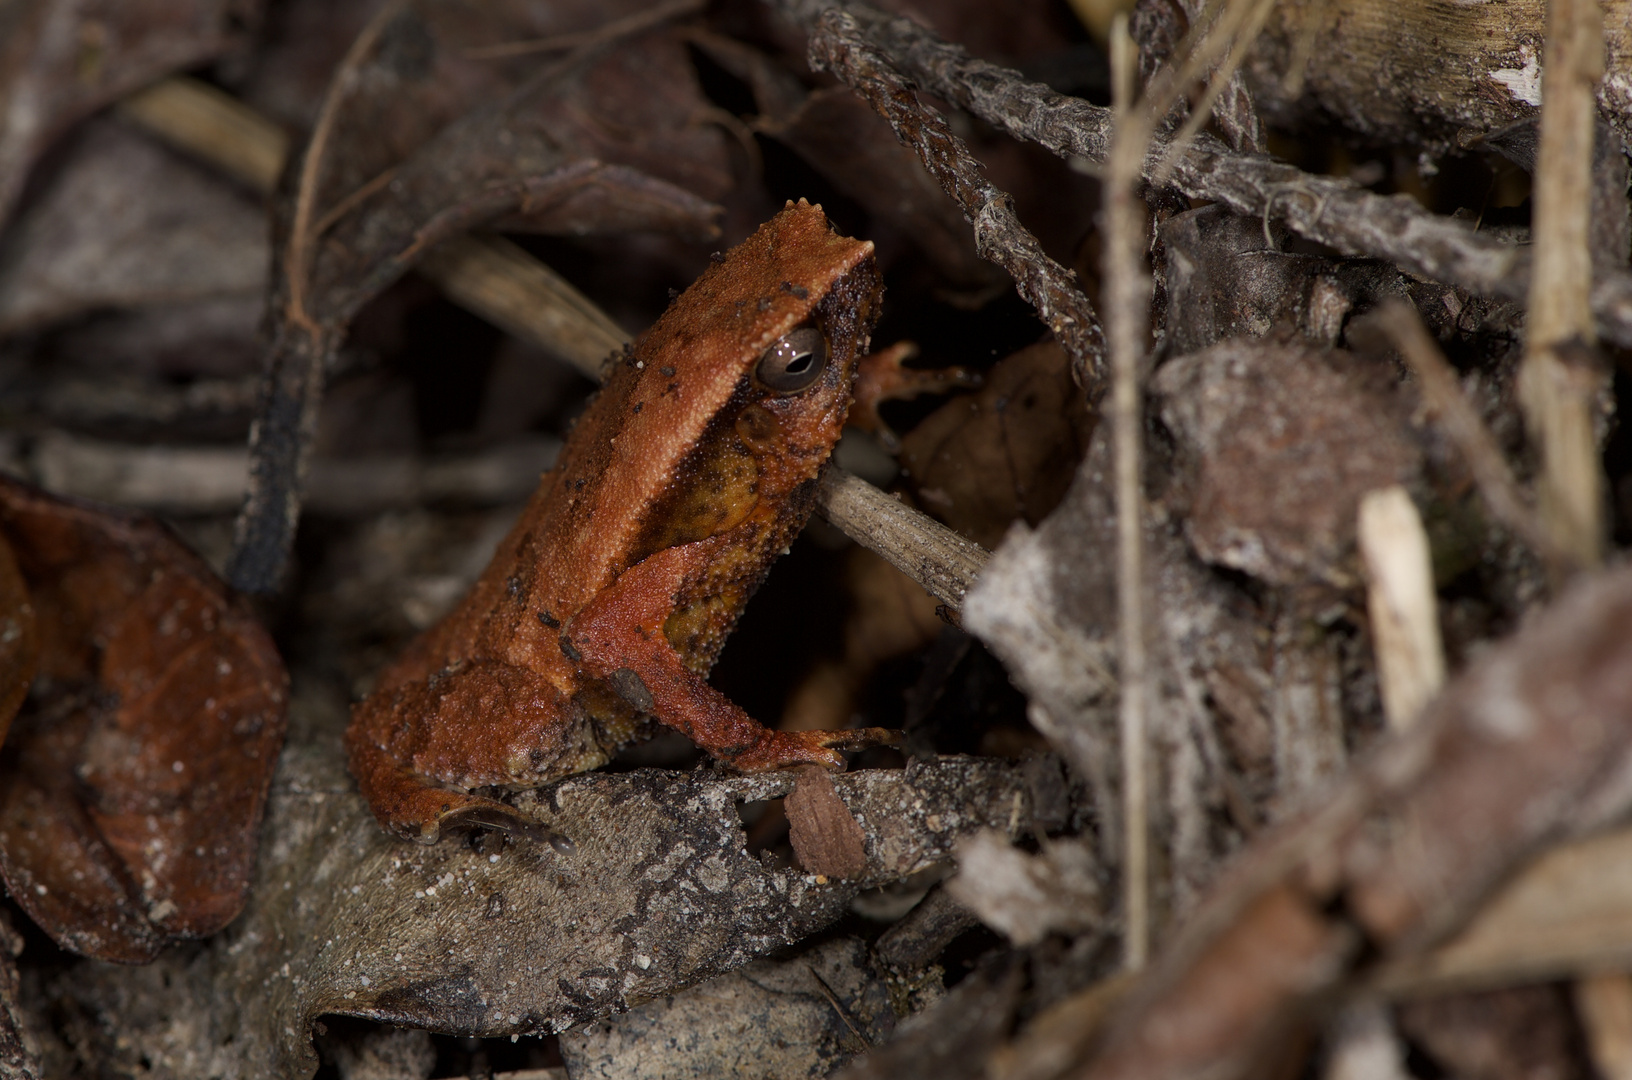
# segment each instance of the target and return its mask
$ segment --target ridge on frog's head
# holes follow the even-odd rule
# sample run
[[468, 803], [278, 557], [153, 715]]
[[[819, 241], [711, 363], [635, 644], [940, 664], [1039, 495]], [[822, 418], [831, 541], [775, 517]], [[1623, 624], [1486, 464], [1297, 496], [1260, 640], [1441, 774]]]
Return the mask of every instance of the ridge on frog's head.
[[[556, 469], [564, 485], [586, 479], [575, 527], [593, 530], [596, 542], [582, 545], [590, 561], [580, 579], [591, 591], [602, 587], [619, 568], [612, 562], [594, 563], [598, 556], [652, 546], [650, 516], [639, 511], [673, 495], [672, 487], [698, 457], [708, 429], [747, 395], [774, 397], [779, 392], [756, 379], [769, 349], [808, 325], [820, 330], [838, 362], [828, 386], [800, 387], [801, 405], [836, 412], [842, 425], [855, 357], [865, 351], [881, 295], [872, 243], [836, 234], [819, 205], [795, 201], [711, 265], [668, 309], [622, 361], [578, 425], [598, 432], [597, 437], [580, 437], [577, 428]], [[813, 437], [830, 449], [838, 427]], [[790, 423], [777, 434], [796, 438], [802, 427]], [[828, 406], [814, 399], [819, 393], [837, 401]], [[618, 529], [629, 530], [618, 539], [607, 534]]]
[[[836, 234], [820, 207], [801, 200], [794, 202], [708, 268], [663, 314], [622, 363], [634, 378], [614, 376], [606, 394], [616, 394], [612, 382], [645, 382], [658, 392], [642, 396], [642, 411], [627, 420], [628, 430], [643, 429], [653, 437], [619, 440], [635, 444], [651, 466], [664, 459], [677, 461], [695, 444], [703, 430], [773, 344], [807, 321], [836, 284], [872, 258], [873, 244]], [[615, 453], [610, 465], [615, 468], [628, 460]], [[645, 368], [657, 364], [661, 383]], [[667, 361], [674, 374], [663, 377], [661, 367]], [[661, 358], [684, 356], [683, 366]]]

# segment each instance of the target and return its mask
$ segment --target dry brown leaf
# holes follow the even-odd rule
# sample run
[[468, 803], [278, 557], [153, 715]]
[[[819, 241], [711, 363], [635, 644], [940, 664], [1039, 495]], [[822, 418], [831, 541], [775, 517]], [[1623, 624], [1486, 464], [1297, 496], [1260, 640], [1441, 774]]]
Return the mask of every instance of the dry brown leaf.
[[285, 727], [286, 674], [271, 640], [246, 607], [230, 598], [214, 575], [168, 531], [148, 518], [56, 499], [15, 481], [0, 478], [0, 531], [10, 542], [30, 592], [40, 631], [39, 680], [0, 757], [0, 871], [12, 896], [60, 945], [86, 955], [127, 962], [149, 961], [168, 941], [214, 934], [243, 906], [259, 837], [260, 818]]
[[948, 402], [902, 439], [901, 459], [919, 505], [958, 531], [986, 547], [995, 547], [1015, 519], [1037, 524], [1060, 502], [1086, 449], [1095, 420], [1081, 389], [1073, 383], [1066, 355], [1058, 345], [1048, 341], [1016, 352], [999, 363], [987, 376], [983, 390]]

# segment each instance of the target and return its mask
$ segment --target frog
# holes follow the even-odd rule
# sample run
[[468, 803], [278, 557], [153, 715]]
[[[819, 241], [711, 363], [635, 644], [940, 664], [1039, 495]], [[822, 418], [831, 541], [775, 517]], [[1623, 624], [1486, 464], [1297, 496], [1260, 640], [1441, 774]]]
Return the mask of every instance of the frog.
[[742, 243], [718, 256], [622, 358], [566, 437], [562, 450], [478, 580], [455, 609], [410, 644], [353, 711], [345, 739], [350, 768], [381, 826], [396, 836], [429, 844], [453, 830], [495, 830], [561, 844], [564, 838], [503, 800], [504, 795], [600, 767], [626, 744], [665, 726], [681, 732], [722, 766], [748, 773], [811, 765], [839, 771], [846, 751], [896, 742], [896, 733], [880, 728], [791, 732], [768, 729], [707, 682], [707, 676], [749, 598], [814, 509], [818, 482], [845, 424], [858, 363], [868, 353], [884, 290], [872, 243], [840, 235], [819, 206], [802, 199], [788, 204]]

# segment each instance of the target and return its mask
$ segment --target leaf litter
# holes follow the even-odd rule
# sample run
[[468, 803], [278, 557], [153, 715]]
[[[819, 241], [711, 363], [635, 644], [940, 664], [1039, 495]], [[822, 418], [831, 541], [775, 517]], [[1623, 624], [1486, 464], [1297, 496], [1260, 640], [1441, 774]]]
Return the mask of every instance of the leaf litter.
[[[168, 510], [176, 526], [241, 591], [289, 659], [295, 690], [262, 825], [256, 796], [267, 783], [285, 694], [280, 662], [245, 602], [148, 520], [13, 490], [17, 573], [0, 572], [6, 700], [22, 703], [0, 759], [0, 803], [45, 808], [60, 844], [21, 843], [0, 811], [0, 1075], [341, 1075], [724, 1070], [848, 1076], [1256, 1075], [1270, 1068], [1523, 1071], [1502, 1031], [1541, 1033], [1523, 1051], [1534, 1066], [1574, 1075], [1605, 1066], [1631, 954], [1611, 873], [1624, 843], [1627, 573], [1555, 535], [1558, 448], [1521, 389], [1530, 211], [1544, 197], [1535, 106], [1503, 98], [1480, 110], [1393, 67], [1377, 83], [1417, 103], [1371, 113], [1288, 66], [1328, 42], [1301, 37], [1289, 6], [1145, 0], [1104, 50], [1062, 8], [931, 4], [922, 21], [815, 2], [715, 5], [218, 4], [168, 12], [19, 4], [0, 64], [5, 466], [80, 491]], [[347, 699], [454, 600], [575, 408], [576, 383], [545, 373], [570, 354], [493, 312], [445, 253], [475, 229], [522, 239], [506, 265], [557, 267], [606, 342], [647, 324], [712, 251], [745, 234], [789, 196], [818, 196], [844, 232], [875, 237], [891, 283], [878, 345], [916, 340], [926, 365], [961, 364], [986, 374], [973, 395], [885, 415], [902, 434], [903, 491], [922, 509], [992, 549], [960, 617], [964, 632], [885, 599], [905, 579], [846, 569], [814, 526], [787, 562], [866, 592], [883, 629], [832, 602], [846, 587], [782, 583], [760, 599], [789, 609], [779, 624], [755, 605], [718, 678], [768, 722], [905, 725], [913, 758], [884, 757], [795, 793], [794, 778], [674, 772], [686, 753], [657, 743], [615, 770], [520, 798], [574, 839], [575, 853], [482, 839], [407, 850], [374, 828], [337, 745]], [[1139, 167], [1151, 306], [1137, 369], [1148, 625], [1148, 896], [1138, 914], [1153, 930], [1152, 962], [1123, 974], [1127, 867], [1114, 421], [1100, 319], [1139, 268], [1102, 265], [1092, 214], [1117, 122], [1107, 103], [1117, 39], [1133, 69], [1183, 87]], [[1583, 159], [1593, 226], [1581, 346], [1556, 348], [1561, 406], [1591, 435], [1610, 551], [1625, 546], [1625, 441], [1612, 421], [1628, 337], [1624, 156], [1606, 141], [1626, 118], [1612, 93]], [[1385, 718], [1360, 508], [1397, 484], [1419, 515], [1451, 676], [1415, 723]], [[231, 152], [128, 109], [116, 120], [91, 113], [167, 75], [200, 72], [271, 113], [298, 146], [275, 192], [271, 269]], [[922, 580], [963, 574], [909, 518], [891, 560]], [[164, 672], [226, 663], [246, 696], [178, 678], [176, 705], [134, 706]], [[252, 492], [236, 532], [179, 461]], [[167, 613], [185, 612], [224, 654], [156, 650]], [[215, 745], [202, 725], [224, 706], [263, 719]], [[510, 343], [440, 299], [428, 281], [526, 339]], [[255, 778], [177, 785], [239, 754]], [[96, 914], [80, 922], [39, 898], [82, 895]], [[1049, 752], [1026, 760], [937, 758], [936, 751]], [[92, 964], [59, 951], [155, 959], [144, 968]], [[756, 689], [741, 672], [788, 668], [782, 688]], [[532, 397], [496, 411], [500, 372]], [[738, 804], [786, 805], [745, 832]], [[1604, 37], [1612, 79], [1626, 52], [1615, 26]], [[394, 507], [333, 492], [391, 489]]]

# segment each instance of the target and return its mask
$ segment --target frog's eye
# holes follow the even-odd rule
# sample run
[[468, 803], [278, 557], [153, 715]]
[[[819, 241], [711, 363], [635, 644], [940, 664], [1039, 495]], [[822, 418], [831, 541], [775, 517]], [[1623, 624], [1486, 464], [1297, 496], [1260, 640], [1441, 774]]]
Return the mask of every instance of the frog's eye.
[[777, 394], [789, 394], [803, 390], [815, 382], [825, 368], [828, 358], [827, 344], [820, 330], [812, 326], [804, 326], [794, 330], [781, 338], [762, 354], [755, 371], [755, 376], [761, 385]]

